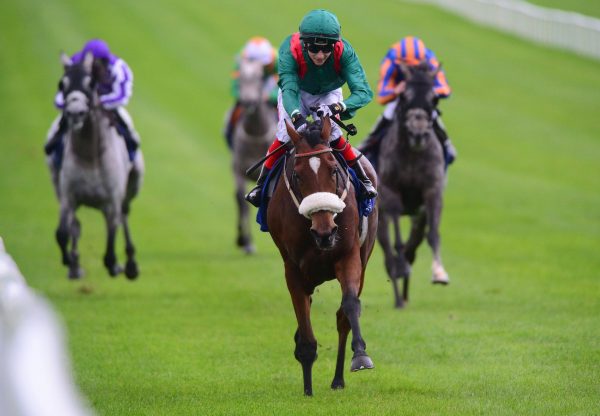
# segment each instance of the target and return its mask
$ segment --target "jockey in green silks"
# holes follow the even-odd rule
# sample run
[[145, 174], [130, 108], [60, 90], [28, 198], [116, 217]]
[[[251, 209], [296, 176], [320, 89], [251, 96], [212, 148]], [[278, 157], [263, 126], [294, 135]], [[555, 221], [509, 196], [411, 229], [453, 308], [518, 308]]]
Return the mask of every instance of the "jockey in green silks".
[[[287, 37], [280, 46], [278, 71], [279, 77], [278, 112], [279, 118], [276, 137], [269, 149], [268, 154], [280, 148], [266, 159], [255, 187], [246, 195], [246, 199], [255, 206], [260, 206], [262, 188], [270, 171], [285, 150], [281, 146], [290, 140], [286, 127], [286, 120], [290, 122], [297, 131], [302, 131], [306, 126], [308, 115], [316, 117], [316, 113], [310, 109], [315, 107], [322, 116], [339, 117], [344, 120], [353, 117], [356, 111], [370, 102], [373, 94], [357, 55], [349, 42], [341, 37], [341, 27], [336, 16], [329, 11], [320, 9], [309, 12], [301, 21], [298, 32]], [[332, 124], [330, 144], [332, 148], [340, 150], [346, 161], [355, 171], [359, 179], [365, 186], [365, 197], [372, 198], [376, 196], [377, 192], [358, 160], [360, 157], [342, 135], [342, 131], [337, 124]], [[350, 91], [350, 96], [344, 100], [341, 87], [347, 83]]]

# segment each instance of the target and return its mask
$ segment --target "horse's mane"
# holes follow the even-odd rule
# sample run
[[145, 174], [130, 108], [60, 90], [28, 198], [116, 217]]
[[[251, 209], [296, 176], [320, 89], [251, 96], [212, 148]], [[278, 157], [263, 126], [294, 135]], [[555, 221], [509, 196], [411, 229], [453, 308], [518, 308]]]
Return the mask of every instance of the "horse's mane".
[[322, 122], [320, 119], [312, 122], [307, 123], [307, 128], [300, 135], [306, 140], [309, 145], [313, 148], [319, 144], [323, 143], [323, 140], [321, 136]]

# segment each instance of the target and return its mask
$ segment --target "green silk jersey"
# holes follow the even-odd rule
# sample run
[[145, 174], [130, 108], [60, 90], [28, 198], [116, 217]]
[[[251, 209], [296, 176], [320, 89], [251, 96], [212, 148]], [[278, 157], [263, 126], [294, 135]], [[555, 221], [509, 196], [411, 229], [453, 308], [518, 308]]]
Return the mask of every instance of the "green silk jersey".
[[373, 93], [367, 81], [365, 73], [353, 48], [347, 40], [342, 39], [335, 44], [334, 50], [322, 66], [315, 65], [303, 47], [299, 38], [299, 33], [295, 33], [284, 40], [279, 50], [279, 79], [278, 83], [282, 93], [283, 105], [288, 114], [300, 109], [300, 90], [313, 95], [325, 94], [341, 87], [347, 82], [351, 94], [344, 102], [346, 109], [341, 115], [341, 119], [348, 119], [354, 116], [355, 112], [370, 102], [373, 97]]

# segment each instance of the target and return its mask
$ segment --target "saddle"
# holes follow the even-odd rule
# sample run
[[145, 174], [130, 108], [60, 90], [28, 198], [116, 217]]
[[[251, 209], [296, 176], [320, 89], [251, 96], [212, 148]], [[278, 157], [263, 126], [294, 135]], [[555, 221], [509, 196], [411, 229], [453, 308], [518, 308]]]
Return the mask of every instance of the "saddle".
[[[261, 202], [256, 217], [256, 221], [260, 226], [260, 230], [264, 232], [268, 232], [267, 217], [268, 204], [272, 196], [286, 164], [290, 153], [288, 151], [275, 165], [271, 170], [264, 183], [261, 194]], [[357, 176], [353, 169], [349, 167], [341, 154], [334, 151], [334, 155], [341, 166], [347, 169], [354, 187], [358, 210], [359, 217], [365, 219], [372, 213], [375, 206], [375, 198], [361, 199], [360, 195], [364, 194], [363, 190], [364, 186]], [[366, 221], [359, 221], [359, 233], [362, 237], [366, 229], [365, 225]]]

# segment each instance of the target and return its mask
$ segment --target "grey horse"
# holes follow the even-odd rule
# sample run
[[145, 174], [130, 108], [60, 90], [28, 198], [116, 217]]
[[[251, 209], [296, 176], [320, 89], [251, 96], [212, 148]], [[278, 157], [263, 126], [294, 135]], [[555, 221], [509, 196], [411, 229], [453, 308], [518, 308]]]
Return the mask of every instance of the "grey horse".
[[[59, 84], [65, 99], [64, 116], [69, 126], [64, 137], [64, 154], [61, 168], [57, 171], [53, 164], [48, 160], [55, 189], [60, 205], [59, 225], [56, 231], [56, 238], [61, 250], [63, 264], [69, 267], [68, 278], [77, 279], [84, 273], [79, 264], [78, 242], [82, 227], [76, 216], [76, 210], [83, 205], [98, 209], [104, 214], [107, 230], [107, 241], [104, 263], [110, 275], [115, 276], [122, 272], [123, 268], [117, 263], [115, 252], [115, 239], [118, 228], [122, 224], [125, 236], [127, 260], [124, 272], [129, 279], [137, 278], [139, 272], [128, 224], [128, 216], [131, 202], [140, 190], [144, 171], [143, 156], [139, 148], [134, 163], [130, 161], [124, 140], [117, 132], [107, 112], [100, 106], [96, 86], [97, 74], [92, 54], [87, 54], [80, 63], [73, 63], [67, 55], [62, 52], [61, 57], [65, 72]], [[72, 244], [68, 251], [69, 239]]]
[[[408, 284], [417, 249], [426, 235], [433, 254], [432, 282], [438, 284], [449, 284], [449, 278], [441, 260], [439, 230], [446, 178], [443, 150], [432, 128], [432, 120], [437, 102], [432, 88], [437, 71], [432, 71], [426, 66], [403, 67], [407, 83], [405, 91], [399, 96], [394, 122], [382, 141], [378, 162], [381, 187], [379, 197], [380, 206], [378, 232], [378, 239], [384, 251], [386, 270], [393, 283], [396, 307], [401, 308], [408, 299]], [[406, 244], [403, 243], [400, 230], [400, 218], [403, 214], [411, 217], [411, 232]], [[394, 239], [393, 246], [390, 239], [390, 221], [394, 229]], [[403, 278], [403, 294], [399, 291], [397, 279]]]
[[239, 102], [242, 107], [242, 114], [233, 132], [232, 166], [235, 183], [235, 196], [238, 208], [237, 243], [248, 255], [255, 252], [250, 230], [249, 207], [245, 199], [247, 181], [251, 179], [255, 182], [258, 176], [256, 170], [249, 178], [246, 174], [246, 170], [257, 160], [265, 155], [271, 142], [274, 140], [277, 126], [275, 109], [269, 103], [266, 94], [263, 67], [260, 62], [251, 60], [244, 60], [240, 63], [239, 86]]

